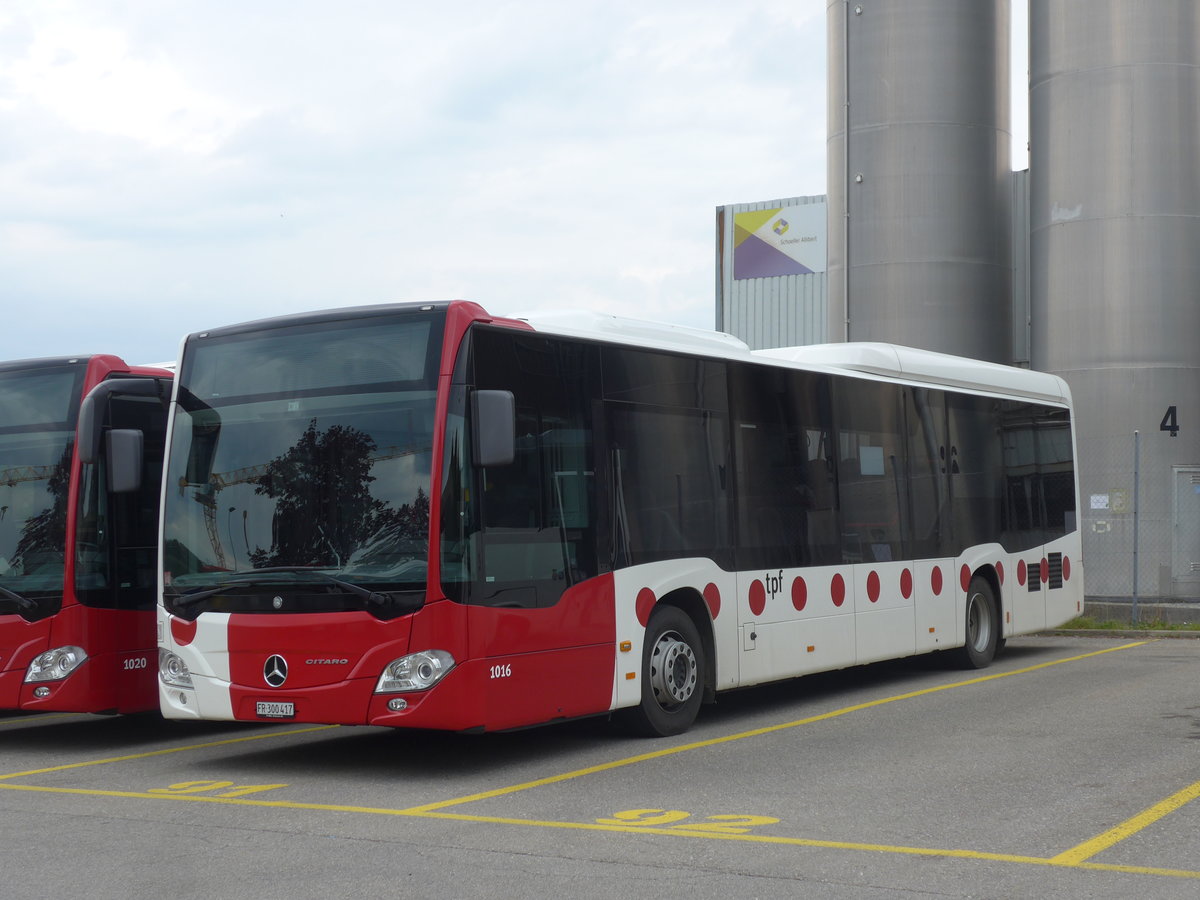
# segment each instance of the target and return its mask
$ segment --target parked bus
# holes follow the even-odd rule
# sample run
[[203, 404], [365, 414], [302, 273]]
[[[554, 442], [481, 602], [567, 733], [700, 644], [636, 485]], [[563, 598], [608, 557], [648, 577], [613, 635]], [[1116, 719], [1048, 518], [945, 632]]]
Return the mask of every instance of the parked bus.
[[171, 371], [155, 367], [131, 367], [114, 355], [0, 362], [0, 709], [87, 712], [133, 712], [157, 709], [155, 612], [158, 511]]
[[648, 735], [676, 734], [690, 727], [701, 703], [723, 690], [919, 653], [948, 650], [969, 667], [987, 666], [1006, 638], [1060, 624], [1079, 612], [1083, 596], [1070, 392], [1055, 376], [885, 345], [845, 345], [753, 352], [730, 336], [591, 314], [499, 319], [470, 302], [343, 309], [255, 322], [191, 335], [184, 342], [171, 413], [161, 546], [160, 702], [167, 718], [313, 722], [490, 731], [612, 712]]

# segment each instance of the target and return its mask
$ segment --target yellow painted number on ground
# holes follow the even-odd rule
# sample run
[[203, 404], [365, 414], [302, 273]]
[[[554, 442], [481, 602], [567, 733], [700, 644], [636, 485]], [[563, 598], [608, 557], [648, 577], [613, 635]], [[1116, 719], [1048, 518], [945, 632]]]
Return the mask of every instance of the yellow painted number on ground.
[[779, 819], [765, 816], [721, 814], [708, 816], [700, 821], [683, 822], [692, 818], [690, 813], [677, 810], [645, 809], [633, 809], [614, 813], [613, 818], [597, 818], [596, 823], [606, 825], [650, 827], [664, 827], [695, 832], [730, 834], [746, 834], [752, 827], [777, 824]]
[[236, 798], [288, 786], [284, 784], [248, 785], [236, 785], [232, 782], [226, 781], [191, 781], [178, 783], [165, 788], [153, 788], [148, 791], [156, 794], [177, 795], [211, 793], [218, 798]]
[[707, 816], [703, 822], [672, 826], [678, 829], [701, 832], [731, 834], [744, 834], [749, 832], [752, 827], [776, 824], [781, 820], [773, 817], [749, 815], [738, 815], [726, 814]]
[[649, 827], [659, 826], [681, 821], [690, 817], [689, 813], [681, 811], [666, 811], [659, 809], [635, 809], [615, 813], [613, 818], [601, 818], [596, 820], [598, 824], [615, 825], [633, 825]]

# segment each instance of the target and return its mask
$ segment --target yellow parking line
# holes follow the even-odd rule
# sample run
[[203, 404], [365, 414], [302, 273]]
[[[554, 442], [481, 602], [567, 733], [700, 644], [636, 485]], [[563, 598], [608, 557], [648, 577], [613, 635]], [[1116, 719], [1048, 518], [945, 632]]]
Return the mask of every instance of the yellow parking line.
[[1137, 833], [1200, 796], [1200, 780], [1163, 800], [1146, 810], [1105, 832], [1055, 857], [1055, 861], [1072, 864], [1085, 861]]
[[[1051, 661], [1002, 673], [998, 673], [885, 698], [798, 720], [647, 753], [542, 779], [412, 808], [411, 813], [430, 812], [475, 801], [501, 796], [680, 753], [798, 727], [898, 701], [1030, 672], [1091, 657], [1145, 645], [1149, 641], [1140, 641], [1059, 660]], [[79, 768], [140, 759], [270, 738], [315, 732], [341, 727], [336, 725], [320, 725], [283, 732], [272, 732], [197, 744], [5, 774], [0, 775], [0, 781]]]
[[598, 831], [631, 834], [652, 834], [677, 838], [697, 838], [761, 844], [941, 858], [978, 860], [1014, 864], [1152, 875], [1200, 880], [1200, 871], [1070, 861], [1060, 857], [1048, 858], [959, 849], [927, 848], [870, 843], [821, 840], [762, 834], [730, 834], [683, 829], [526, 819], [347, 805], [227, 798], [140, 792], [0, 784], [0, 790], [8, 790], [132, 799], [165, 800], [298, 810], [353, 813], [412, 818], [431, 818], [475, 823], [582, 831]]
[[341, 727], [336, 725], [321, 725], [286, 731], [277, 731], [171, 748], [55, 766], [0, 775], [0, 780], [4, 780], [119, 762], [155, 757], [193, 750], [229, 745], [272, 738], [316, 732]]
[[741, 835], [692, 830], [676, 826], [670, 829], [641, 826], [621, 826], [529, 820], [448, 813], [414, 813], [410, 810], [407, 814], [490, 824], [518, 825], [583, 830], [611, 831], [631, 834], [647, 832], [671, 837], [696, 837], [745, 842], [918, 856], [969, 859], [1064, 868], [1096, 870], [1200, 879], [1200, 871], [1163, 868], [1061, 861], [1057, 858], [1047, 858], [960, 849], [926, 848], [881, 844], [822, 840], [758, 834]]
[[[275, 808], [432, 818], [518, 826], [629, 833], [650, 833], [678, 837], [693, 837], [833, 849], [954, 858], [1200, 879], [1200, 871], [1092, 863], [1087, 860], [1200, 796], [1199, 781], [1111, 830], [1055, 857], [1046, 858], [956, 849], [924, 848], [816, 840], [765, 835], [734, 835], [661, 828], [531, 820], [443, 812], [450, 807], [507, 795], [686, 752], [778, 732], [905, 700], [1024, 674], [1117, 651], [1144, 646], [1149, 641], [1139, 641], [1070, 657], [882, 698], [787, 722], [658, 750], [531, 781], [448, 800], [401, 809], [285, 801], [51, 787], [0, 783], [0, 789], [122, 798], [184, 801]], [[22, 777], [279, 737], [323, 731], [341, 726], [324, 725], [265, 733], [0, 775], [0, 781]]]
[[1001, 673], [997, 673], [875, 700], [788, 722], [654, 751], [557, 775], [443, 801], [413, 807], [409, 811], [414, 813], [429, 812], [554, 784], [635, 764], [695, 750], [773, 733], [839, 717], [852, 713], [900, 701], [924, 696], [947, 690], [984, 683], [1118, 651], [1145, 645], [1148, 641], [1139, 641], [1063, 659], [1046, 662]]
[[406, 811], [362, 806], [310, 803], [290, 801], [252, 800], [241, 798], [227, 798], [208, 796], [148, 792], [142, 791], [124, 791], [11, 784], [0, 784], [0, 790], [8, 790], [38, 793], [51, 793], [71, 795], [132, 799], [165, 800], [245, 806], [336, 812], [346, 812], [401, 816], [411, 816]]

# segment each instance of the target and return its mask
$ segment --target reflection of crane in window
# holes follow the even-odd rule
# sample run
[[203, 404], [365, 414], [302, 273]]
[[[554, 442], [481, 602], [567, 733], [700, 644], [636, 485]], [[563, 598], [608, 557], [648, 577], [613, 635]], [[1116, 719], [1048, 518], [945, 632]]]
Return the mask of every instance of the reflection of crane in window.
[[18, 466], [0, 470], [0, 484], [10, 487], [14, 487], [17, 483], [49, 480], [56, 470], [57, 466]]
[[[0, 486], [13, 487], [20, 483], [25, 483], [43, 481], [49, 481], [53, 476], [57, 466], [18, 466], [4, 469], [0, 469]], [[0, 510], [0, 521], [4, 520], [10, 508], [8, 505], [1, 505]]]
[[[219, 492], [227, 487], [255, 482], [267, 473], [270, 463], [263, 463], [221, 473], [212, 473], [206, 485], [188, 482], [182, 477], [178, 483], [181, 497], [187, 487], [201, 487], [193, 499], [201, 505], [206, 532], [214, 553], [214, 565], [221, 570], [227, 569], [227, 562], [223, 545], [219, 534], [217, 518]], [[406, 448], [392, 446], [368, 457], [372, 465], [378, 462], [432, 452], [432, 447]]]

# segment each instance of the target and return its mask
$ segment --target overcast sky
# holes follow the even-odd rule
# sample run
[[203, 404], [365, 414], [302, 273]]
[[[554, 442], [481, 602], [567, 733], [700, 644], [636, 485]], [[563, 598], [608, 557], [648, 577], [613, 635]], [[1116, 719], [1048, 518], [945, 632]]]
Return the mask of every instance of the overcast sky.
[[[110, 351], [134, 363], [171, 360], [187, 332], [297, 311], [392, 301], [469, 298], [500, 314], [552, 308], [584, 308], [711, 328], [714, 316], [714, 213], [719, 205], [825, 193], [825, 0], [528, 0], [440, 3], [375, 0], [178, 0], [12, 0], [0, 11], [0, 359]], [[1024, 103], [1014, 118], [1014, 143], [1024, 148]], [[1024, 29], [1023, 0], [1013, 0], [1015, 25]], [[1024, 55], [1014, 65], [1023, 101]]]

